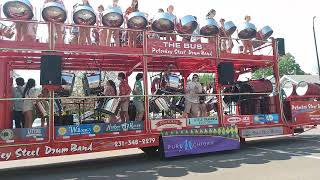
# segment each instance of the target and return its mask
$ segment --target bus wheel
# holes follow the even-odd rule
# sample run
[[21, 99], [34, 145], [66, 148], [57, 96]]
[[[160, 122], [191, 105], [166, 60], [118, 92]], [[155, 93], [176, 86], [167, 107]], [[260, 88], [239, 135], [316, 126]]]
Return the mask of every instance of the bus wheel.
[[151, 157], [155, 156], [159, 156], [160, 155], [159, 151], [159, 147], [157, 146], [153, 146], [155, 147], [146, 147], [140, 148], [147, 156]]

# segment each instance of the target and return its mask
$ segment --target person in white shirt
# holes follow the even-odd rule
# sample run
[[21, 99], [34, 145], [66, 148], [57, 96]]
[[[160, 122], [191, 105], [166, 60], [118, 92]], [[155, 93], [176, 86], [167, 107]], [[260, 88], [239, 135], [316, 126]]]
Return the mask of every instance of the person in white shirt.
[[[14, 100], [13, 105], [13, 118], [15, 122], [15, 128], [23, 128], [25, 124], [23, 113], [23, 100], [21, 99], [16, 99], [18, 100]], [[13, 98], [22, 98], [23, 96], [25, 82], [23, 78], [17, 78], [16, 81], [17, 86], [13, 88]]]
[[202, 93], [202, 87], [199, 81], [199, 76], [196, 74], [194, 74], [191, 81], [187, 83], [185, 99], [185, 104], [184, 117], [198, 117], [200, 116], [199, 99], [199, 94]]
[[[25, 120], [25, 128], [32, 128], [33, 120], [34, 122], [33, 116], [34, 104], [34, 100], [26, 99], [23, 102], [23, 108], [22, 108]], [[35, 87], [35, 80], [33, 79], [29, 79], [25, 87], [23, 94], [23, 98], [35, 98], [37, 97]]]

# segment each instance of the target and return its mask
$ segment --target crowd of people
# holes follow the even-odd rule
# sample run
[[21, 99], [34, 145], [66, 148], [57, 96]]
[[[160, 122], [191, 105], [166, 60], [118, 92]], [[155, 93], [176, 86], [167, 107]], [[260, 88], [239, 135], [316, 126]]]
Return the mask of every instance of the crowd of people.
[[[112, 4], [105, 7], [104, 5], [99, 5], [97, 9], [97, 19], [95, 28], [74, 26], [70, 27], [68, 26], [69, 35], [67, 40], [69, 44], [88, 45], [113, 46], [120, 47], [118, 46], [138, 47], [141, 32], [135, 31], [122, 32], [120, 29], [110, 29], [102, 28], [103, 12], [111, 8], [121, 8], [118, 4], [120, 0], [112, 0]], [[26, 41], [30, 42], [39, 41], [37, 38], [37, 31], [38, 23], [15, 22], [16, 34], [16, 41]], [[151, 38], [161, 38], [174, 41], [177, 40], [177, 32], [182, 32], [179, 21], [174, 14], [174, 5], [169, 5], [165, 10], [173, 17], [174, 27], [175, 27], [173, 31], [167, 32], [168, 34], [152, 33], [147, 37]], [[231, 52], [234, 45], [230, 35], [227, 34], [224, 27], [225, 19], [221, 18], [219, 22], [220, 22], [219, 36], [223, 38], [220, 40], [221, 48], [220, 46], [221, 51]], [[53, 24], [52, 30], [54, 34], [54, 38], [57, 44], [63, 44], [65, 41], [67, 29], [63, 24]], [[139, 12], [139, 5], [138, 0], [132, 0], [131, 4], [124, 12], [124, 28], [128, 28], [126, 26], [130, 13], [135, 12]], [[199, 25], [191, 36], [183, 36], [183, 41], [192, 42], [201, 42]], [[248, 40], [242, 40], [243, 48], [244, 53], [252, 54], [252, 43]], [[73, 5], [73, 12], [80, 5], [82, 5], [91, 7], [89, 0], [82, 0], [82, 3]], [[213, 19], [216, 14], [216, 10], [211, 9], [206, 16], [206, 19]], [[64, 5], [63, 0], [45, 0], [44, 4], [51, 2], [55, 2]], [[214, 37], [208, 37], [208, 43], [216, 44]], [[250, 22], [251, 18], [250, 16], [245, 16], [245, 22]], [[151, 30], [152, 19], [151, 18], [147, 29]], [[161, 7], [158, 11], [158, 13], [165, 12]]]
[[[37, 103], [41, 101], [48, 101], [49, 93], [48, 89], [43, 88], [40, 94], [36, 89], [36, 83], [34, 79], [29, 79], [26, 84], [23, 78], [20, 77], [15, 79], [16, 85], [13, 89], [13, 98], [15, 98], [13, 105], [13, 119], [15, 123], [15, 128], [31, 128], [36, 117], [41, 118], [41, 127], [48, 125], [49, 113], [45, 115], [40, 113], [38, 108]], [[105, 84], [103, 95], [109, 97], [120, 96], [118, 105], [119, 109], [119, 116], [116, 114], [109, 114], [108, 118], [108, 122], [112, 123], [132, 121], [129, 117], [129, 106], [131, 97], [133, 96], [132, 101], [135, 108], [135, 121], [142, 121], [145, 117], [145, 101], [143, 81], [144, 77], [142, 73], [138, 73], [135, 78], [135, 82], [132, 90], [128, 83], [128, 77], [122, 72], [118, 74], [119, 87], [118, 88], [113, 80], [107, 80]], [[194, 74], [191, 80], [188, 82], [184, 91], [185, 96], [183, 116], [186, 117], [206, 117], [208, 114], [207, 108], [205, 103], [206, 99], [205, 95], [206, 91], [203, 84], [200, 84], [198, 75]], [[163, 79], [159, 88], [163, 87], [169, 81], [165, 80], [171, 74], [171, 70], [169, 67], [168, 70], [161, 73]], [[45, 111], [49, 112], [49, 105], [48, 103], [44, 106]], [[154, 91], [153, 95], [157, 95]]]

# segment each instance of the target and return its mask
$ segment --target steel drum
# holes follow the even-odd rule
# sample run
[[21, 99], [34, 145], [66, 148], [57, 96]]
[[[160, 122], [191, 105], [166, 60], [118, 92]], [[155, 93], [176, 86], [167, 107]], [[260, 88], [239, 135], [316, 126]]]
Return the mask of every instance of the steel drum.
[[89, 6], [78, 5], [75, 9], [73, 15], [73, 20], [75, 24], [82, 25], [94, 25], [96, 22], [96, 14], [94, 12], [93, 8]]
[[227, 21], [229, 22], [225, 22], [224, 27], [225, 27], [225, 31], [227, 36], [230, 36], [235, 32], [237, 28], [235, 24], [231, 21]]
[[163, 12], [165, 13], [158, 13], [154, 18], [154, 19], [152, 23], [152, 30], [158, 32], [170, 32], [174, 30], [174, 16], [167, 12]]
[[127, 21], [128, 28], [132, 29], [141, 30], [146, 29], [146, 27], [148, 23], [148, 21], [146, 17], [145, 13], [141, 12], [133, 12], [129, 15], [128, 19], [128, 23]]
[[257, 31], [255, 25], [251, 23], [245, 22], [241, 27], [239, 30], [238, 37], [241, 39], [251, 39], [256, 37]]
[[288, 81], [282, 85], [282, 88], [287, 98], [288, 97], [292, 95], [296, 95], [296, 84], [295, 86], [292, 82]]
[[268, 26], [266, 26], [262, 28], [257, 34], [257, 38], [262, 40], [266, 40], [273, 34], [273, 30]]
[[26, 20], [30, 20], [32, 19], [34, 15], [32, 9], [33, 9], [31, 3], [27, 0], [8, 0], [4, 3], [3, 7], [3, 11], [6, 17], [10, 19]]
[[273, 92], [273, 86], [270, 80], [261, 79], [259, 80], [251, 80], [247, 82], [241, 83], [240, 82], [239, 87], [240, 93], [266, 93], [264, 94], [255, 94], [241, 95], [241, 99], [250, 99], [256, 97], [266, 96], [266, 94], [269, 94]]
[[178, 30], [179, 33], [184, 34], [191, 34], [197, 29], [198, 25], [198, 24], [194, 16], [190, 15], [189, 15], [182, 17], [180, 20], [180, 22], [178, 26], [181, 27]]
[[108, 98], [105, 100], [99, 102], [101, 102], [103, 103], [97, 106], [99, 107], [95, 109], [99, 111], [100, 112], [101, 112], [111, 115], [116, 115], [118, 112], [120, 108], [120, 98]]
[[320, 86], [319, 84], [315, 84], [304, 82], [306, 81], [302, 81], [298, 83], [296, 90], [297, 95], [301, 96], [310, 95], [320, 95]]
[[208, 19], [206, 19], [205, 23], [203, 25], [200, 29], [200, 34], [206, 36], [213, 36], [218, 34], [219, 32], [219, 26], [218, 24], [214, 19], [210, 18]]
[[67, 17], [67, 13], [65, 8], [63, 4], [55, 2], [50, 2], [45, 4], [43, 9], [42, 11], [42, 15], [43, 19], [47, 22], [53, 22], [64, 23], [66, 21]]
[[103, 12], [102, 23], [104, 26], [118, 28], [116, 27], [120, 27], [123, 24], [124, 20], [124, 19], [121, 8], [117, 7], [112, 7]]

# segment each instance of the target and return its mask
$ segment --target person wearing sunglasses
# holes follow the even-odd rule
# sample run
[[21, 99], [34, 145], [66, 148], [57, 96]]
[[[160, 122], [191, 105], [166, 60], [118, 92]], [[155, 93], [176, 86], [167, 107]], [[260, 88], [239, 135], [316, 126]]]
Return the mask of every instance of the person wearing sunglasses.
[[199, 77], [196, 73], [192, 76], [192, 80], [187, 83], [185, 99], [185, 104], [184, 117], [188, 117], [190, 118], [195, 117], [199, 117], [200, 115], [200, 110], [199, 93], [200, 95], [202, 91], [202, 87], [199, 81]]

